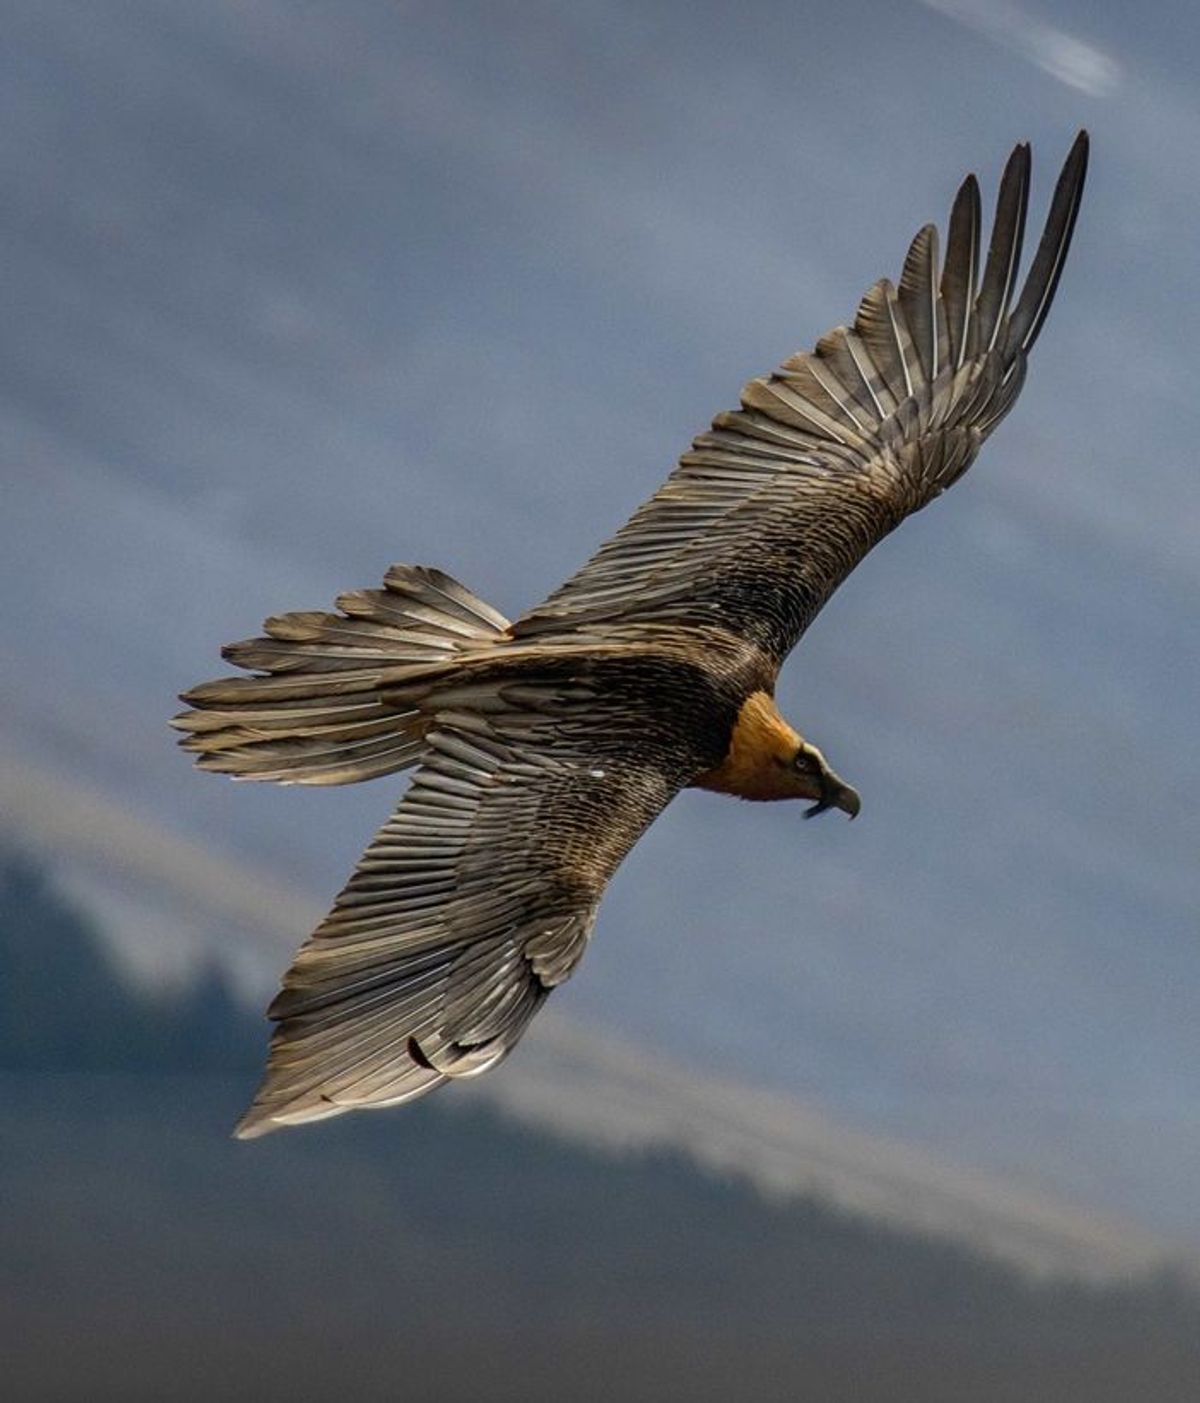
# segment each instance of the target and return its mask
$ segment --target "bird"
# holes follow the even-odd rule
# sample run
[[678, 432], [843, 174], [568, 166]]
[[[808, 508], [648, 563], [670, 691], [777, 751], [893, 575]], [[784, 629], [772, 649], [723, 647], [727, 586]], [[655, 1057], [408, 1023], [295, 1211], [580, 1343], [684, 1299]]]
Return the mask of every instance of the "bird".
[[286, 973], [267, 1015], [275, 1022], [264, 1081], [234, 1133], [244, 1138], [358, 1109], [394, 1106], [494, 1067], [511, 1051], [548, 995], [572, 975], [587, 948], [601, 896], [619, 864], [664, 807], [688, 786], [754, 801], [805, 800], [807, 818], [835, 808], [854, 818], [860, 795], [780, 713], [773, 697], [781, 665], [834, 590], [877, 542], [959, 479], [1018, 396], [1068, 254], [1085, 180], [1090, 138], [1080, 131], [1060, 172], [1038, 248], [1017, 293], [1030, 183], [1030, 146], [1016, 145], [1003, 170], [985, 259], [978, 180], [969, 174], [953, 198], [942, 259], [936, 226], [926, 223], [911, 241], [897, 285], [884, 277], [864, 294], [854, 319], [743, 388], [739, 408], [719, 414], [656, 492], [574, 576], [514, 623], [438, 568], [394, 564], [380, 587], [341, 594], [335, 611], [298, 611], [267, 618], [262, 636], [225, 647], [223, 657], [250, 675], [220, 677], [181, 695], [188, 709], [173, 720], [200, 768], [250, 781], [339, 786], [416, 769], [408, 788]]

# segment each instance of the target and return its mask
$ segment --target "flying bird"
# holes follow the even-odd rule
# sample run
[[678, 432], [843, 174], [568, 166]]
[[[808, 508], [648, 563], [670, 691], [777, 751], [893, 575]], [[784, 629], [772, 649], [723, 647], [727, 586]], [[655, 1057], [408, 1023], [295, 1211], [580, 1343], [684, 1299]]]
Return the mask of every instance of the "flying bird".
[[265, 1081], [235, 1133], [245, 1137], [359, 1108], [393, 1106], [496, 1065], [513, 1047], [548, 994], [572, 974], [586, 949], [603, 890], [627, 852], [675, 794], [690, 786], [755, 800], [805, 799], [808, 817], [835, 808], [856, 816], [860, 796], [780, 714], [773, 699], [778, 669], [835, 588], [881, 538], [959, 479], [1016, 399], [1063, 269], [1084, 185], [1089, 137], [1079, 133], [1057, 182], [1044, 232], [1021, 291], [1016, 293], [1030, 179], [1029, 146], [1017, 146], [1005, 166], [982, 275], [980, 188], [969, 175], [953, 200], [943, 260], [933, 224], [912, 239], [897, 287], [884, 278], [867, 291], [854, 319], [743, 388], [740, 409], [720, 414], [653, 496], [572, 578], [514, 624], [440, 570], [395, 564], [380, 587], [342, 594], [335, 612], [292, 612], [267, 619], [262, 637], [228, 646], [222, 655], [253, 675], [218, 679], [183, 694], [189, 709], [174, 720], [201, 768], [245, 779], [309, 785], [348, 784], [418, 767], [406, 794], [366, 851], [329, 914], [301, 948], [268, 1012], [276, 1023]]

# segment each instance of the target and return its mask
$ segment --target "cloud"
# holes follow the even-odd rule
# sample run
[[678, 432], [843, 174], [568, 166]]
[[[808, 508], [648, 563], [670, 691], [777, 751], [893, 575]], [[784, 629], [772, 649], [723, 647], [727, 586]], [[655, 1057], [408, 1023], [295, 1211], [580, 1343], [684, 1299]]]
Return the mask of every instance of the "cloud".
[[1095, 45], [1048, 24], [1010, 0], [921, 0], [925, 5], [1023, 56], [1042, 70], [1069, 86], [1090, 96], [1101, 98], [1111, 96], [1122, 82], [1122, 71], [1117, 61]]

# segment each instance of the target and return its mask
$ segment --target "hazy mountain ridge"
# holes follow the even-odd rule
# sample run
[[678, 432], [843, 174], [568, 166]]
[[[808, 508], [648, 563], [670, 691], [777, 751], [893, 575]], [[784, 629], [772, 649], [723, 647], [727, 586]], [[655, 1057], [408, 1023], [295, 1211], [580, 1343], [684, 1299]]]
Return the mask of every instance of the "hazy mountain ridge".
[[158, 1075], [252, 1071], [262, 1059], [262, 1027], [235, 997], [219, 967], [210, 966], [178, 991], [134, 989], [122, 976], [107, 953], [101, 937], [51, 883], [39, 863], [0, 847], [0, 965], [6, 973], [0, 984], [0, 1070], [27, 1073], [137, 1072]]
[[[393, 1398], [396, 1383], [438, 1398], [468, 1397], [485, 1377], [490, 1398], [715, 1398], [746, 1387], [763, 1399], [785, 1398], [821, 1379], [828, 1398], [928, 1402], [963, 1390], [984, 1401], [1037, 1397], [1058, 1376], [1095, 1403], [1131, 1387], [1165, 1403], [1200, 1360], [1200, 1300], [1169, 1278], [1105, 1289], [1040, 1285], [960, 1249], [837, 1212], [813, 1200], [771, 1204], [740, 1184], [703, 1174], [680, 1157], [598, 1154], [512, 1125], [473, 1104], [428, 1101], [391, 1116], [356, 1117], [246, 1147], [226, 1138], [253, 1071], [230, 1081], [229, 1067], [245, 1065], [249, 1016], [213, 993], [177, 1002], [172, 1022], [162, 1001], [122, 986], [85, 921], [24, 861], [7, 861], [0, 876], [0, 955], [9, 973], [0, 1008], [0, 1203], [0, 1295], [7, 1318], [6, 1383], [23, 1400], [124, 1397], [325, 1399], [336, 1388], [358, 1399]], [[155, 1071], [155, 1042], [164, 1061], [189, 1073]], [[176, 1050], [186, 1032], [191, 1061]]]
[[[710, 1173], [736, 1177], [777, 1202], [813, 1196], [842, 1211], [866, 1215], [901, 1231], [917, 1231], [1043, 1275], [1110, 1281], [1139, 1277], [1167, 1266], [1195, 1273], [1194, 1253], [1136, 1227], [1047, 1195], [1019, 1178], [1007, 1180], [955, 1164], [914, 1143], [864, 1133], [820, 1110], [757, 1088], [701, 1077], [652, 1050], [574, 1023], [544, 1012], [502, 1073], [448, 1089], [441, 1098], [498, 1107], [518, 1122], [609, 1152], [683, 1154]], [[52, 857], [76, 904], [103, 912], [108, 945], [120, 951], [129, 971], [129, 925], [168, 922], [180, 942], [215, 942], [234, 962], [241, 954], [237, 939], [255, 931], [263, 942], [290, 944], [292, 922], [308, 923], [303, 903], [254, 872], [216, 859], [107, 806], [8, 765], [0, 773], [26, 824], [24, 839]], [[211, 988], [215, 979], [207, 964], [182, 964], [174, 977], [175, 993], [164, 993], [161, 970], [142, 994], [152, 1009], [192, 1006], [196, 986]], [[234, 1011], [232, 1044], [258, 1072], [266, 1029], [240, 1007]], [[259, 985], [276, 977], [268, 967], [244, 967], [255, 1004], [267, 996]], [[101, 960], [107, 986], [119, 982], [118, 1002], [130, 1003], [125, 980]], [[41, 1002], [52, 1026], [63, 1024], [52, 994]], [[98, 967], [93, 953], [81, 962], [85, 969]], [[161, 1036], [163, 1021], [157, 1016], [151, 1027]], [[70, 954], [58, 958], [69, 974]]]

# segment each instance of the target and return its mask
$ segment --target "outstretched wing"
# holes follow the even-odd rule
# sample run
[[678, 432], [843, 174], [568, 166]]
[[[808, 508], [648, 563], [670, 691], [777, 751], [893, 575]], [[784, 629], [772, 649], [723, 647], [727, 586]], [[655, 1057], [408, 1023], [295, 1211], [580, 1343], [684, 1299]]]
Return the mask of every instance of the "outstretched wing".
[[441, 713], [427, 739], [427, 756], [395, 813], [379, 832], [328, 916], [300, 950], [269, 1013], [277, 1022], [266, 1079], [237, 1133], [246, 1137], [355, 1108], [397, 1104], [425, 1093], [449, 1078], [472, 1075], [493, 1066], [510, 1051], [551, 989], [569, 977], [585, 949], [602, 891], [624, 855], [690, 775], [688, 767], [631, 744], [606, 709], [564, 701], [561, 694], [525, 685], [503, 690], [520, 694], [507, 702], [494, 692], [477, 712]]
[[909, 249], [898, 288], [882, 279], [865, 295], [852, 328], [839, 327], [768, 377], [751, 381], [743, 390], [741, 410], [720, 415], [654, 497], [575, 576], [513, 627], [520, 638], [614, 622], [725, 626], [782, 660], [839, 583], [878, 540], [960, 477], [1019, 393], [1029, 353], [1044, 323], [1069, 246], [1087, 169], [1088, 138], [1079, 133], [1059, 178], [1042, 238], [1020, 297], [1013, 306], [1029, 188], [1030, 148], [1017, 146], [1004, 171], [984, 274], [979, 281], [980, 199], [974, 175], [965, 180], [952, 207], [944, 262], [939, 265], [938, 234], [931, 224], [921, 229]]

